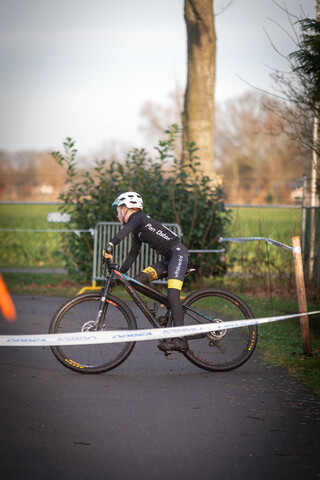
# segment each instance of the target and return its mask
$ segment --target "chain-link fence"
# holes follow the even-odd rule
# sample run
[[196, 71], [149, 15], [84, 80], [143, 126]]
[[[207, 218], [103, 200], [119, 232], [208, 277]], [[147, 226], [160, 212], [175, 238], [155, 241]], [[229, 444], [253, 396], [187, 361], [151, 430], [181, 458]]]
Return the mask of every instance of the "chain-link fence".
[[[227, 236], [239, 238], [256, 237], [261, 237], [270, 238], [284, 244], [291, 245], [291, 237], [297, 235], [301, 235], [301, 208], [281, 206], [246, 206], [230, 205], [231, 215], [231, 221], [227, 229]], [[227, 252], [226, 257], [230, 270], [236, 273], [255, 275], [259, 275], [268, 272], [275, 274], [291, 273], [292, 269], [292, 254], [274, 247], [263, 241], [258, 241], [254, 242], [232, 243], [227, 245]]]
[[[0, 202], [0, 271], [22, 271], [26, 269], [34, 271], [50, 271], [63, 272], [66, 268], [62, 254], [63, 248], [63, 235], [81, 235], [85, 232], [93, 237], [95, 225], [88, 225], [85, 230], [70, 230], [69, 226], [70, 216], [62, 214], [58, 203], [16, 202]], [[311, 256], [313, 271], [320, 283], [320, 268], [318, 255], [320, 238], [319, 231], [319, 209], [314, 209], [315, 215], [313, 220], [310, 207], [276, 205], [278, 206], [226, 205], [231, 215], [224, 237], [266, 237], [291, 246], [291, 237], [297, 235], [302, 236], [302, 241], [305, 264], [309, 264]], [[231, 271], [258, 273], [268, 270], [277, 273], [292, 273], [292, 254], [276, 248], [263, 242], [247, 243], [226, 245], [226, 259]], [[315, 221], [314, 256], [310, 251], [310, 221]], [[216, 255], [220, 253], [205, 253], [209, 255]]]
[[[302, 252], [306, 274], [311, 278], [310, 271], [317, 277], [318, 285], [320, 281], [320, 258], [318, 254], [320, 247], [320, 225], [319, 221], [320, 209], [307, 206], [287, 205], [228, 205], [232, 213], [230, 223], [228, 227], [228, 237], [261, 237], [270, 238], [290, 246], [292, 236], [301, 236]], [[264, 242], [257, 242], [256, 244], [248, 243], [230, 245], [228, 252], [228, 258], [230, 263], [243, 272], [248, 270], [252, 273], [258, 272], [265, 267], [276, 273], [291, 273], [293, 266], [291, 253], [275, 248]], [[313, 223], [314, 228], [310, 229]]]

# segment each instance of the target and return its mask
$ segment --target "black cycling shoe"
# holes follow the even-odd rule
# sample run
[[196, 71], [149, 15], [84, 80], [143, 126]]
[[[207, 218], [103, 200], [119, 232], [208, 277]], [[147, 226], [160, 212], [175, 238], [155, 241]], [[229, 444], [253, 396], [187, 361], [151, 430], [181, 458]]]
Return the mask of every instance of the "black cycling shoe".
[[166, 341], [161, 341], [158, 345], [158, 347], [161, 351], [168, 352], [174, 351], [185, 352], [188, 350], [188, 344], [186, 340], [182, 338], [173, 338], [173, 339]]

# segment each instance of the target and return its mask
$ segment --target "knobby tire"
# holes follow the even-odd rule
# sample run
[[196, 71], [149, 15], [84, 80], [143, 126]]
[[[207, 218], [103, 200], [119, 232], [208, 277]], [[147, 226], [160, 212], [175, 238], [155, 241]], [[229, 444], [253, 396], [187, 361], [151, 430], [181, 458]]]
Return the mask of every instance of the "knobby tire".
[[[253, 353], [257, 343], [258, 335], [258, 330], [256, 325], [230, 329], [225, 329], [223, 333], [213, 330], [207, 334], [197, 335], [193, 337], [187, 337], [189, 348], [184, 354], [187, 359], [200, 368], [211, 371], [227, 371], [237, 368], [247, 361]], [[235, 294], [216, 288], [204, 288], [190, 294], [183, 303], [187, 307], [191, 307], [193, 312], [185, 308], [184, 321], [184, 325], [193, 325], [199, 323], [204, 323], [239, 320], [247, 318], [254, 318], [252, 311], [246, 303]]]
[[[58, 346], [51, 346], [52, 352], [62, 365], [74, 371], [85, 374], [96, 374], [109, 371], [118, 366], [127, 359], [134, 347], [135, 342], [94, 344], [82, 345]], [[56, 334], [86, 331], [90, 334], [90, 326], [96, 319], [100, 304], [101, 297], [99, 293], [84, 293], [66, 301], [57, 311], [53, 316], [49, 328], [49, 333], [56, 333]], [[104, 321], [105, 326], [101, 328], [102, 331], [119, 330], [135, 330], [137, 327], [133, 313], [125, 303], [109, 294], [106, 298], [106, 311]]]

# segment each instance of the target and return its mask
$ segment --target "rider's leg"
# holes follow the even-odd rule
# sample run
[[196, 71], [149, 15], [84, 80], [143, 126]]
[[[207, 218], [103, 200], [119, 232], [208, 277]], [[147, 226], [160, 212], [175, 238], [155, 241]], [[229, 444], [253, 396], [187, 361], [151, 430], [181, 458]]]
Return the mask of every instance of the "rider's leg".
[[168, 267], [168, 298], [171, 308], [174, 326], [179, 326], [183, 325], [183, 309], [180, 300], [180, 295], [182, 288], [185, 276], [189, 263], [189, 254], [186, 248], [182, 244], [178, 244], [171, 250], [172, 254]]
[[[168, 294], [167, 294], [171, 309], [171, 311], [173, 322], [173, 326], [182, 326], [183, 324], [183, 309], [181, 304], [180, 297], [181, 289], [177, 288], [170, 288], [170, 281], [169, 279], [168, 286]], [[182, 286], [182, 281], [181, 283], [181, 288]]]
[[[172, 322], [173, 326], [182, 326], [184, 314], [180, 299], [180, 295], [187, 268], [189, 264], [189, 254], [186, 248], [181, 243], [171, 250], [172, 253], [168, 267], [168, 299], [170, 304], [172, 317]], [[162, 350], [169, 350], [186, 351], [188, 347], [187, 341], [183, 338], [174, 338], [168, 342], [162, 342], [157, 346]]]
[[167, 268], [167, 263], [163, 260], [161, 261], [156, 263], [146, 268], [141, 272], [134, 277], [135, 279], [141, 283], [145, 284], [153, 281], [159, 279], [163, 278], [168, 275], [167, 274], [168, 269]]

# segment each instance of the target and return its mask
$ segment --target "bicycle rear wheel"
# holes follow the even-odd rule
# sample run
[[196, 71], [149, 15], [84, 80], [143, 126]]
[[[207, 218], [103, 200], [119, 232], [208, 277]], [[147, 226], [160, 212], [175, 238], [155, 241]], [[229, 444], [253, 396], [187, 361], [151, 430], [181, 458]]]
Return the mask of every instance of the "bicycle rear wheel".
[[[199, 367], [211, 371], [226, 371], [234, 369], [246, 362], [251, 356], [256, 346], [258, 333], [256, 325], [244, 327], [214, 331], [214, 327], [212, 332], [191, 337], [186, 337], [190, 348], [184, 354], [186, 358]], [[182, 304], [193, 310], [185, 309], [184, 320], [184, 325], [193, 325], [199, 323], [214, 323], [225, 322], [249, 318], [254, 318], [252, 311], [246, 303], [237, 296], [229, 292], [215, 288], [203, 288], [189, 295]]]
[[[135, 344], [134, 342], [125, 342], [121, 343], [113, 343], [63, 346], [52, 346], [51, 349], [56, 358], [66, 367], [77, 372], [87, 374], [95, 374], [108, 371], [118, 366], [129, 356], [133, 349]], [[86, 293], [75, 297], [63, 304], [53, 316], [49, 328], [49, 333], [65, 333], [91, 331], [98, 314], [101, 298], [99, 293]], [[119, 299], [108, 294], [106, 304], [106, 308], [103, 314], [104, 316], [100, 330], [106, 331], [115, 330], [129, 330], [138, 328], [133, 314], [126, 304]]]

